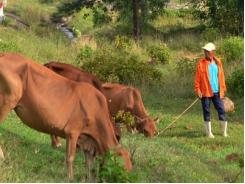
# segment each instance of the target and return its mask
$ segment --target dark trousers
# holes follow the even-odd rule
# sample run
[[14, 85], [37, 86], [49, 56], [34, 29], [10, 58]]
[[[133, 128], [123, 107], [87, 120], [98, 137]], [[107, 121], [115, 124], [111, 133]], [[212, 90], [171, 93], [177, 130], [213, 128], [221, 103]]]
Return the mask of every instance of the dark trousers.
[[202, 104], [203, 114], [204, 121], [210, 121], [210, 107], [211, 101], [213, 102], [214, 106], [218, 113], [219, 120], [224, 121], [226, 121], [224, 106], [224, 104], [219, 95], [219, 93], [214, 93], [214, 96], [212, 97], [203, 97], [201, 100]]

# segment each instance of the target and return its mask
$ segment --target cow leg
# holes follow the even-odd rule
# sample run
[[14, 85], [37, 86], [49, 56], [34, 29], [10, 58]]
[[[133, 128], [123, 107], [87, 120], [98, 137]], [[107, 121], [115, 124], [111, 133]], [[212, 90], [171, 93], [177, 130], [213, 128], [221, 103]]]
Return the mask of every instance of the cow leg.
[[[4, 96], [0, 94], [0, 123], [3, 122], [3, 121], [11, 110], [12, 110], [11, 104], [9, 103], [4, 102], [6, 101]], [[1, 82], [0, 84], [1, 86]]]
[[73, 180], [73, 162], [75, 158], [76, 150], [76, 145], [78, 138], [79, 135], [69, 134], [71, 135], [67, 135], [66, 142], [66, 154], [67, 152], [66, 159], [67, 164], [68, 176], [69, 180]]
[[59, 140], [58, 136], [54, 135], [51, 135], [51, 144], [53, 148], [57, 148], [61, 146], [60, 140]]
[[84, 134], [81, 134], [79, 138], [79, 143], [84, 153], [86, 166], [86, 182], [94, 182], [94, 180], [96, 180], [95, 176], [92, 171], [92, 167], [95, 160], [95, 157], [98, 153], [98, 149], [97, 144], [93, 138], [88, 135]]
[[84, 151], [86, 166], [87, 179], [88, 181], [86, 182], [96, 182], [94, 181], [95, 177], [92, 171], [92, 167], [95, 159], [95, 156], [91, 155], [92, 154], [88, 151], [85, 151], [84, 149]]
[[4, 73], [3, 71], [1, 71], [0, 76], [0, 117], [0, 123], [5, 119], [7, 115], [12, 109], [16, 107], [18, 102], [22, 95], [22, 83], [19, 78], [9, 77], [12, 76], [8, 73]]
[[[8, 105], [4, 104], [3, 97], [4, 96], [0, 95], [0, 123], [2, 123], [5, 118], [6, 118], [8, 114], [11, 110], [12, 109], [11, 105]], [[0, 147], [0, 159], [4, 159], [4, 154], [1, 148], [1, 145]]]

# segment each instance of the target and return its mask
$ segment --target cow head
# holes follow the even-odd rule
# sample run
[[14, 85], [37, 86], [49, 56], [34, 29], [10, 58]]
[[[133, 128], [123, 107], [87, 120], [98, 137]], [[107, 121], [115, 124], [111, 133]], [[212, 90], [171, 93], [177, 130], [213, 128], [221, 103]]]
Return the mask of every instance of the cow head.
[[158, 120], [157, 120], [158, 118], [153, 120], [150, 118], [146, 118], [142, 119], [137, 117], [137, 123], [136, 127], [139, 132], [144, 134], [147, 137], [152, 137], [157, 134], [157, 131], [156, 124]]

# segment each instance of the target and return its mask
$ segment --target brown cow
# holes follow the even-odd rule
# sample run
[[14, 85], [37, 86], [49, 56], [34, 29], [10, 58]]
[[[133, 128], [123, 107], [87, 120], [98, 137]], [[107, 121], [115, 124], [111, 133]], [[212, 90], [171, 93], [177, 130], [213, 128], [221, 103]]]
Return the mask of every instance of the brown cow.
[[73, 65], [62, 63], [55, 61], [51, 61], [51, 62], [44, 64], [44, 66], [65, 77], [71, 80], [82, 82], [86, 82], [91, 84], [92, 85], [100, 91], [103, 92], [102, 89], [102, 82], [94, 75], [90, 73], [86, 72], [81, 72], [81, 70], [73, 66]]
[[120, 147], [116, 138], [109, 116], [109, 111], [105, 97], [97, 90], [92, 86], [86, 83], [81, 84], [71, 81], [28, 59], [18, 54], [8, 53], [0, 53], [0, 122], [2, 122], [9, 112], [13, 109], [22, 121], [28, 126], [41, 132], [49, 134], [53, 134], [67, 139], [66, 153], [68, 172], [68, 178], [73, 179], [73, 171], [72, 167], [76, 151], [76, 144], [79, 143], [85, 154], [87, 166], [94, 160], [95, 156], [103, 154], [110, 149], [115, 149], [116, 153], [124, 158], [125, 162], [125, 167], [129, 170], [132, 168], [129, 153]]
[[141, 95], [138, 89], [119, 84], [106, 83], [102, 85], [104, 93], [105, 96], [109, 103], [109, 109], [112, 116], [117, 115], [115, 114], [119, 111], [130, 112], [131, 114], [137, 118], [137, 123], [135, 128], [146, 136], [152, 137], [157, 133], [156, 124], [157, 119], [153, 120], [149, 117], [147, 112], [144, 106]]
[[[130, 112], [133, 115], [138, 119], [137, 127], [138, 131], [142, 133], [146, 136], [152, 137], [156, 133], [156, 129], [155, 120], [153, 120], [148, 116], [146, 111], [144, 107], [140, 92], [136, 89], [131, 87], [124, 86], [119, 84], [103, 84], [101, 91], [106, 97], [109, 103], [108, 103], [111, 115], [114, 116], [120, 109], [126, 112]], [[92, 74], [84, 72], [77, 68], [71, 65], [55, 62], [57, 63], [48, 63], [44, 65], [59, 74], [70, 79], [78, 82], [82, 82], [90, 80]], [[60, 144], [57, 138], [52, 137], [52, 146]], [[120, 137], [120, 132], [116, 127], [116, 134]], [[55, 67], [60, 69], [55, 71]], [[84, 79], [87, 77], [88, 79]], [[74, 77], [73, 75], [74, 72]]]
[[[73, 65], [62, 63], [56, 61], [52, 61], [43, 65], [46, 66], [46, 67], [63, 76], [71, 80], [75, 81], [84, 82], [88, 83], [92, 85], [96, 88], [103, 93], [102, 82], [94, 75], [90, 73], [86, 72], [81, 72], [81, 70], [73, 66]], [[51, 135], [51, 143], [52, 147], [56, 148], [61, 146], [60, 140], [59, 140], [58, 136]], [[121, 134], [119, 127], [117, 127], [113, 122], [113, 127], [116, 134], [117, 139], [120, 140]]]

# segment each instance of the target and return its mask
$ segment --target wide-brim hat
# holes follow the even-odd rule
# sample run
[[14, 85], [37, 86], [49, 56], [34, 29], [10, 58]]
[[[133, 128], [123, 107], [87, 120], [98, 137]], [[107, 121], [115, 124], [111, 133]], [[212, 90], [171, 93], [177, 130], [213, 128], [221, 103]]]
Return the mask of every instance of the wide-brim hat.
[[205, 50], [210, 51], [216, 50], [216, 48], [214, 44], [210, 42], [211, 43], [207, 43], [204, 47], [201, 47]]

